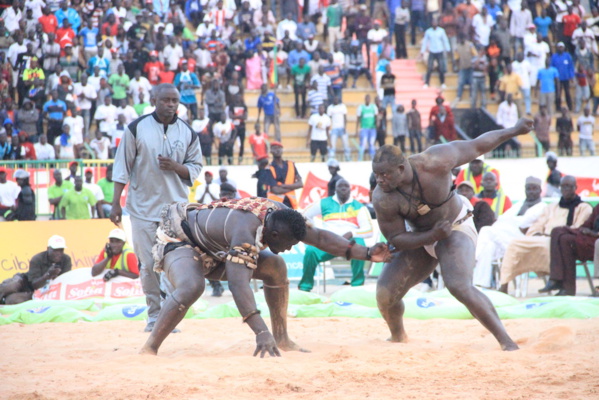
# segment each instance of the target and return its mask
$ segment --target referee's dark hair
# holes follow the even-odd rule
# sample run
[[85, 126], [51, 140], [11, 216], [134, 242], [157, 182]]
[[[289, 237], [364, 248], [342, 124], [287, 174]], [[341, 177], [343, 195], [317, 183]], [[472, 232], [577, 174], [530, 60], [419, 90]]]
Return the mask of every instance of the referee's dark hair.
[[176, 89], [178, 88], [174, 85], [169, 83], [164, 83], [157, 85], [152, 89], [152, 94], [151, 92], [152, 97], [156, 98], [163, 90], [172, 89], [178, 90]]

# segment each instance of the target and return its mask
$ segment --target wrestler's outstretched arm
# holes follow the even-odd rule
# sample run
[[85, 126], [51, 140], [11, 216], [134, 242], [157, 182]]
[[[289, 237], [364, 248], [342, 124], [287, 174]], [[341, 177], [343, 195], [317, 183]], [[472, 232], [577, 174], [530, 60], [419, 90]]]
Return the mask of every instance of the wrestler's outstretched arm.
[[349, 258], [354, 259], [367, 260], [371, 260], [375, 262], [380, 262], [387, 261], [390, 257], [390, 255], [387, 244], [382, 243], [378, 243], [371, 247], [354, 244], [350, 247], [350, 241], [329, 231], [318, 229], [308, 225], [306, 235], [303, 242], [318, 248], [328, 253], [338, 256], [346, 257], [349, 248]]
[[425, 154], [429, 156], [432, 161], [448, 170], [462, 165], [468, 163], [477, 157], [493, 150], [498, 146], [511, 138], [528, 133], [534, 128], [533, 120], [526, 118], [521, 118], [514, 127], [498, 130], [488, 132], [472, 140], [459, 141], [455, 141], [445, 144], [433, 146], [426, 150]]

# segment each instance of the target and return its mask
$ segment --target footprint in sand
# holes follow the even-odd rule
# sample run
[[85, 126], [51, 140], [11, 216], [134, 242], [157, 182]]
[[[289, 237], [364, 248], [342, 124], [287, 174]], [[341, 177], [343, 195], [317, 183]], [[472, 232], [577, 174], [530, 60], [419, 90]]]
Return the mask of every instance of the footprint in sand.
[[574, 343], [575, 331], [569, 327], [563, 326], [556, 326], [541, 332], [536, 340], [531, 340], [532, 347], [535, 351], [540, 353], [555, 352], [569, 347]]

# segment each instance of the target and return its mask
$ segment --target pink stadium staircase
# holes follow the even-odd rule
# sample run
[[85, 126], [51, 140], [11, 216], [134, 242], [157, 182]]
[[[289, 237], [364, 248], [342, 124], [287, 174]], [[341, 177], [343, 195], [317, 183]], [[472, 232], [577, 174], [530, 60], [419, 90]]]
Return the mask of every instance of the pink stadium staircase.
[[417, 100], [417, 108], [420, 112], [422, 120], [422, 129], [428, 128], [428, 121], [430, 109], [435, 105], [435, 98], [440, 94], [440, 89], [430, 87], [426, 89], [423, 88], [424, 85], [423, 74], [418, 72], [417, 61], [412, 59], [406, 60], [395, 60], [391, 62], [392, 73], [396, 76], [396, 104], [401, 104], [405, 107], [406, 113], [411, 107], [412, 98]]

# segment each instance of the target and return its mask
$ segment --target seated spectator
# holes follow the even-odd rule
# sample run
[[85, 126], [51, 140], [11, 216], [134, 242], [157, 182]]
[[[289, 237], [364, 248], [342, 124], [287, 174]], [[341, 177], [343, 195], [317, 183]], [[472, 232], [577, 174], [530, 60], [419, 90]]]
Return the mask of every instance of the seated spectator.
[[483, 176], [481, 184], [482, 184], [483, 190], [476, 196], [480, 199], [488, 203], [493, 211], [496, 217], [497, 218], [511, 208], [512, 204], [510, 198], [499, 187], [497, 177], [493, 172], [486, 172]]
[[34, 147], [37, 160], [52, 160], [56, 159], [54, 147], [48, 143], [47, 135], [43, 134], [39, 136], [39, 142], [34, 144]]
[[58, 235], [54, 235], [48, 239], [47, 250], [33, 256], [29, 265], [29, 271], [26, 273], [18, 273], [15, 276], [4, 281], [0, 285], [0, 304], [18, 304], [32, 299], [33, 292], [42, 287], [55, 278], [60, 275], [71, 270], [71, 257], [63, 253], [66, 246], [65, 239]]
[[432, 115], [430, 120], [433, 128], [434, 136], [429, 138], [432, 142], [434, 144], [442, 143], [442, 139], [447, 142], [454, 141], [458, 139], [453, 117], [453, 113], [448, 113], [446, 107], [440, 107], [436, 115]]
[[[83, 187], [83, 179], [80, 175], [74, 178], [74, 188], [66, 192], [58, 205], [61, 219], [73, 220], [80, 219], [89, 219], [94, 217], [95, 213], [97, 200], [91, 191]], [[98, 211], [100, 219], [104, 217], [101, 207]], [[91, 217], [90, 215], [89, 206], [91, 206]]]
[[351, 75], [353, 77], [353, 81], [352, 88], [356, 88], [356, 82], [361, 75], [365, 75], [372, 88], [375, 88], [372, 79], [372, 75], [366, 64], [363, 56], [360, 51], [360, 43], [357, 41], [352, 41], [349, 54], [346, 56], [345, 67], [346, 65], [346, 70], [344, 74], [344, 86]]
[[522, 238], [530, 227], [540, 216], [547, 205], [541, 201], [541, 180], [534, 177], [527, 177], [525, 185], [526, 200], [518, 203], [517, 203], [505, 213], [501, 215], [493, 225], [482, 228], [479, 233], [476, 251], [476, 264], [473, 275], [473, 281], [474, 285], [492, 289], [492, 262], [504, 256], [506, 248], [512, 239], [517, 238]]
[[108, 236], [108, 241], [99, 255], [94, 264], [91, 271], [92, 276], [97, 276], [107, 269], [109, 270], [104, 274], [103, 278], [106, 282], [117, 276], [122, 276], [136, 280], [139, 276], [139, 262], [132, 248], [127, 243], [127, 238], [124, 231], [118, 228], [112, 230]]
[[110, 139], [102, 135], [101, 131], [95, 131], [95, 138], [90, 142], [90, 146], [93, 150], [95, 154], [95, 158], [101, 160], [105, 160], [109, 159], [110, 154], [111, 144]]
[[498, 290], [507, 293], [509, 282], [517, 276], [523, 273], [534, 272], [540, 275], [550, 274], [549, 265], [550, 236], [553, 229], [564, 226], [578, 228], [591, 216], [592, 209], [590, 205], [582, 202], [581, 198], [576, 193], [576, 178], [572, 176], [563, 176], [560, 185], [562, 196], [559, 202], [548, 205], [540, 216], [530, 227], [526, 233], [525, 237], [513, 239], [507, 247], [501, 268], [500, 279], [501, 286]]
[[550, 278], [545, 287], [539, 290], [540, 293], [548, 292], [554, 290], [559, 290], [556, 296], [567, 295], [574, 296], [576, 293], [576, 260], [589, 261], [593, 259], [599, 236], [599, 205], [597, 205], [590, 216], [579, 228], [563, 227], [556, 227], [551, 233], [550, 256]]
[[[349, 182], [344, 179], [339, 179], [336, 184], [334, 195], [315, 202], [306, 209], [303, 214], [309, 220], [313, 222], [314, 218], [319, 217], [323, 220], [323, 229], [333, 232], [357, 244], [364, 245], [364, 239], [372, 236], [372, 222], [367, 208], [361, 203], [351, 197], [351, 188]], [[335, 256], [311, 246], [306, 246], [303, 264], [303, 274], [298, 286], [300, 290], [311, 292], [314, 284], [314, 274], [319, 263], [333, 259]], [[352, 275], [351, 286], [360, 286], [364, 284], [364, 260], [351, 260]]]
[[474, 185], [469, 181], [464, 181], [457, 185], [456, 190], [458, 194], [465, 197], [470, 202], [473, 207], [472, 213], [473, 215], [473, 221], [478, 233], [485, 226], [489, 226], [493, 224], [496, 219], [493, 211], [487, 202], [480, 200], [474, 193]]
[[63, 127], [63, 131], [61, 135], [57, 136], [54, 142], [55, 149], [55, 153], [58, 154], [58, 159], [64, 160], [75, 159], [75, 153], [74, 146], [70, 132], [70, 125], [64, 123]]

